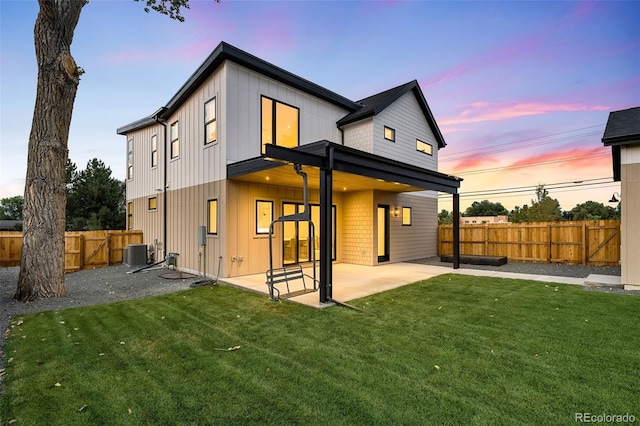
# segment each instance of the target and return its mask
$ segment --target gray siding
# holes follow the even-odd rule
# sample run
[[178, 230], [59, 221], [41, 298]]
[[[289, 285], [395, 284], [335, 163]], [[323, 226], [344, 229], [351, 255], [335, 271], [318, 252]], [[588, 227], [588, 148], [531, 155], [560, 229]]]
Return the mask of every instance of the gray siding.
[[[373, 118], [373, 153], [388, 158], [432, 170], [437, 170], [438, 166], [437, 158], [438, 152], [438, 144], [425, 118], [413, 93], [410, 91]], [[433, 146], [433, 155], [431, 156], [416, 150], [416, 138]], [[384, 125], [395, 129], [395, 143], [384, 139]]]

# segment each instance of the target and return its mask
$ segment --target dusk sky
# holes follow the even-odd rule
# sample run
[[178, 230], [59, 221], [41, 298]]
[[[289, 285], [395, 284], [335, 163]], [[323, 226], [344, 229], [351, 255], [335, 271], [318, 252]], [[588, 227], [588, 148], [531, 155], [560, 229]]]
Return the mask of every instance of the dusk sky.
[[[125, 138], [116, 134], [116, 128], [147, 116], [163, 106], [222, 40], [354, 101], [416, 79], [420, 85], [448, 146], [440, 150], [439, 171], [464, 178], [460, 192], [462, 210], [474, 201], [501, 202], [507, 209], [531, 203], [536, 185], [543, 183], [565, 211], [589, 199], [607, 204], [613, 192], [619, 192], [621, 185], [612, 182], [611, 150], [600, 143], [609, 112], [640, 105], [640, 1], [538, 1], [534, 2], [392, 1], [191, 1], [182, 23], [143, 9], [143, 2], [92, 0], [83, 10], [70, 52], [84, 70], [75, 105], [69, 142], [70, 158], [81, 170], [92, 157], [102, 159], [119, 179], [125, 179]], [[32, 30], [38, 11], [37, 1], [0, 1], [1, 27], [1, 67], [0, 198], [23, 195], [28, 141], [35, 98], [37, 74]], [[451, 196], [442, 196], [438, 208], [451, 210]]]

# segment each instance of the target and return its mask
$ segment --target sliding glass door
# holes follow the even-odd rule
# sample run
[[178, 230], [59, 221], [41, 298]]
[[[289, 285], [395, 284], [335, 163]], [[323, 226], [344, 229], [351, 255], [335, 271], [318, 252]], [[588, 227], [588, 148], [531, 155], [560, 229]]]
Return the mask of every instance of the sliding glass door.
[[[293, 264], [310, 261], [312, 258], [311, 250], [314, 250], [315, 259], [319, 261], [320, 253], [320, 205], [310, 205], [311, 213], [311, 221], [314, 223], [315, 233], [314, 243], [310, 242], [310, 226], [308, 222], [284, 222], [283, 243], [283, 264]], [[291, 203], [285, 202], [283, 205], [283, 216], [304, 212], [304, 205], [301, 203]], [[336, 206], [332, 206], [332, 260], [336, 259]]]

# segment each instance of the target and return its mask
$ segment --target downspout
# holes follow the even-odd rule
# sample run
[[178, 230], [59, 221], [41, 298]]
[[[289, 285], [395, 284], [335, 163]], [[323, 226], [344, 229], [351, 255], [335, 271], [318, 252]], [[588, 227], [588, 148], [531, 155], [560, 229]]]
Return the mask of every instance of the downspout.
[[167, 125], [160, 121], [159, 116], [166, 111], [166, 107], [163, 107], [154, 114], [154, 118], [157, 123], [163, 126], [164, 132], [164, 144], [163, 167], [164, 171], [163, 176], [163, 235], [164, 257], [166, 259], [168, 253], [167, 234], [168, 236], [167, 229], [167, 186], [168, 180], [167, 169], [168, 165], [167, 160]]
[[344, 145], [344, 132], [343, 127], [342, 129], [339, 125], [338, 127], [339, 132], [340, 130], [341, 138], [341, 145]]

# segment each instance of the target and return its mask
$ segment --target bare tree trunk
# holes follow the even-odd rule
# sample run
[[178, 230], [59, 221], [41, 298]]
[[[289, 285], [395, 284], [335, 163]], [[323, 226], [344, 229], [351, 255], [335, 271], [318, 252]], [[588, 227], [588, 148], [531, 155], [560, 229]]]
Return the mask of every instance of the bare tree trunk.
[[88, 0], [39, 0], [40, 10], [34, 27], [34, 37], [38, 71], [37, 92], [31, 131], [29, 139], [28, 159], [23, 210], [23, 227], [24, 231], [20, 274], [14, 299], [29, 301], [41, 298], [67, 296], [64, 284], [64, 235], [65, 225], [66, 185], [65, 166], [68, 155], [67, 144], [72, 113], [79, 80], [79, 70], [70, 53], [70, 47], [81, 10]]

